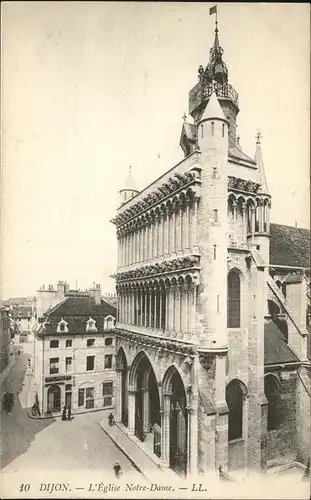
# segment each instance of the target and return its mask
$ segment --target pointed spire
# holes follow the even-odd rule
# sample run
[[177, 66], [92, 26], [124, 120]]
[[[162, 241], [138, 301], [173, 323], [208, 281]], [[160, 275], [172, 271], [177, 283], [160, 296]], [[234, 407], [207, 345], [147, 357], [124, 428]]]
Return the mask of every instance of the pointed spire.
[[258, 169], [258, 182], [261, 186], [260, 191], [265, 194], [269, 194], [269, 191], [266, 178], [264, 166], [262, 157], [261, 144], [262, 135], [261, 134], [259, 130], [256, 135], [256, 147], [254, 159], [257, 165]]
[[212, 94], [207, 104], [203, 114], [200, 120], [200, 122], [211, 119], [219, 119], [227, 122], [222, 109], [220, 105], [219, 101], [215, 92], [215, 90], [213, 90]]

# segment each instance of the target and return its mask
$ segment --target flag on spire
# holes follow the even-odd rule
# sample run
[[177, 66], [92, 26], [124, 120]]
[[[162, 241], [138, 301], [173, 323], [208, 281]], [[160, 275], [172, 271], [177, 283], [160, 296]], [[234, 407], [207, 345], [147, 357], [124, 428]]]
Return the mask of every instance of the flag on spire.
[[217, 16], [217, 5], [212, 6], [209, 10], [209, 14], [211, 15], [216, 14]]

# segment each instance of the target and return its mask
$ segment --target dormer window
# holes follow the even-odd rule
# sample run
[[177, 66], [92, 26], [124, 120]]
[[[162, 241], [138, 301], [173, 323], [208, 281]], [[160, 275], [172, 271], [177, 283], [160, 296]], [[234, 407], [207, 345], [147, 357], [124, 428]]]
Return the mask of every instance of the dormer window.
[[68, 332], [68, 323], [62, 318], [60, 322], [58, 323], [57, 328], [57, 332], [64, 333], [64, 332]]
[[109, 330], [114, 329], [115, 325], [115, 318], [111, 315], [109, 315], [104, 318], [104, 330]]
[[92, 318], [90, 317], [86, 324], [86, 331], [89, 332], [89, 331], [96, 332], [97, 330], [96, 325], [96, 321]]

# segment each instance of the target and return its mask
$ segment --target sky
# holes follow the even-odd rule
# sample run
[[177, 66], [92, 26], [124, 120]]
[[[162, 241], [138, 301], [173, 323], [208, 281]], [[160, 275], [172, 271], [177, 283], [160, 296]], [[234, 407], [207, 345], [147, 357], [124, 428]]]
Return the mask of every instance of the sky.
[[[65, 280], [74, 288], [90, 288], [93, 282], [100, 283], [104, 292], [114, 292], [114, 281], [109, 277], [116, 269], [117, 244], [115, 226], [109, 222], [116, 212], [121, 189], [130, 165], [138, 188], [143, 188], [183, 158], [179, 143], [183, 114], [188, 111], [188, 92], [197, 83], [198, 67], [207, 63], [214, 36], [215, 16], [208, 16], [212, 3], [179, 2], [2, 2], [2, 43], [1, 256], [1, 298], [31, 295], [43, 284], [55, 284], [59, 280]], [[241, 145], [246, 153], [253, 157], [257, 129], [261, 131], [263, 156], [272, 202], [271, 221], [309, 228], [309, 199], [310, 21], [308, 4], [240, 3], [218, 3], [219, 38], [229, 72], [229, 81], [239, 93], [240, 111], [237, 122]]]

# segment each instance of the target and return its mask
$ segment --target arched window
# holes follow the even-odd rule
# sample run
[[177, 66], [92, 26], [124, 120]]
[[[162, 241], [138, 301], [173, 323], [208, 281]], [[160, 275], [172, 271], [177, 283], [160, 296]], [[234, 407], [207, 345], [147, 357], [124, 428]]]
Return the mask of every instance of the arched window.
[[235, 271], [230, 271], [228, 275], [227, 283], [228, 287], [227, 306], [227, 324], [228, 328], [240, 328], [240, 279], [238, 275]]
[[267, 399], [268, 403], [268, 409], [267, 426], [268, 430], [274, 430], [279, 427], [280, 417], [280, 399], [279, 388], [278, 383], [276, 379], [273, 375], [266, 375], [264, 382], [264, 387], [265, 395]]
[[226, 388], [226, 400], [228, 407], [229, 411], [228, 434], [228, 440], [230, 441], [235, 439], [242, 438], [243, 416], [243, 395], [240, 383], [236, 380], [232, 380]]

